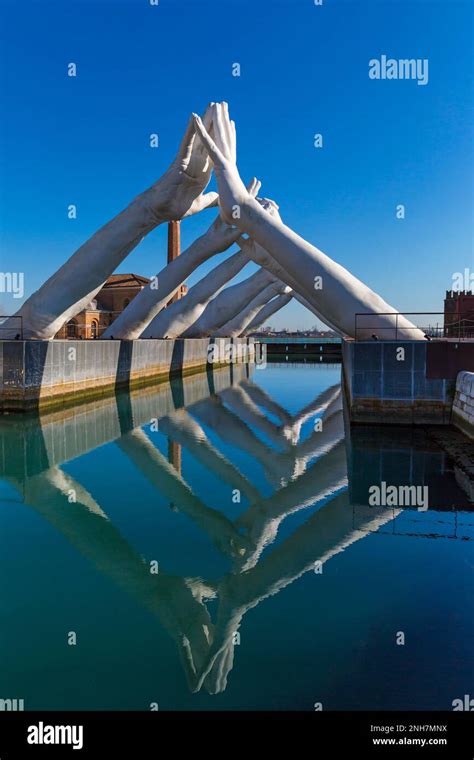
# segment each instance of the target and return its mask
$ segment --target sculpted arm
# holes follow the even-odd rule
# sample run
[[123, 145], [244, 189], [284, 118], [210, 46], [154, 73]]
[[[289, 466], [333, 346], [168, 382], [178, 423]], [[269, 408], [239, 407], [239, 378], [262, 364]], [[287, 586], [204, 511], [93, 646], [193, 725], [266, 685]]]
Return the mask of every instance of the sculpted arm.
[[247, 264], [248, 258], [240, 251], [231, 256], [212, 270], [195, 285], [191, 288], [184, 298], [180, 299], [158, 313], [141, 334], [141, 338], [175, 338], [179, 336], [198, 319], [213, 296]]
[[276, 295], [290, 289], [278, 280], [270, 284], [250, 301], [244, 309], [240, 310], [228, 321], [221, 327], [213, 333], [217, 337], [236, 337], [240, 335], [245, 328], [254, 318], [265, 304]]
[[293, 297], [293, 292], [283, 293], [272, 299], [267, 304], [260, 308], [258, 312], [242, 331], [240, 336], [245, 337], [257, 329], [276, 313], [289, 303]]
[[[203, 194], [211, 176], [211, 166], [206, 152], [195, 135], [191, 119], [176, 157], [166, 172], [156, 183], [139, 195], [119, 214], [101, 228], [85, 243], [28, 299], [15, 316], [22, 316], [25, 338], [51, 339], [64, 323], [86, 307], [113, 271], [147, 234], [161, 223], [191, 215], [211, 205], [215, 205], [217, 197], [215, 193]], [[208, 107], [203, 122], [210, 128], [211, 107]]]
[[[107, 339], [111, 337], [125, 339], [135, 339], [141, 336], [143, 332], [164, 307], [176, 292], [187, 277], [200, 265], [214, 255], [228, 249], [239, 237], [239, 229], [229, 224], [225, 224], [219, 215], [206, 232], [190, 245], [188, 249], [162, 269], [140, 293], [133, 299], [129, 305], [103, 334], [102, 338]], [[258, 190], [261, 184], [254, 178], [249, 184], [248, 191], [253, 196]]]
[[198, 320], [194, 323], [183, 333], [181, 337], [203, 337], [214, 335], [217, 330], [247, 306], [253, 298], [263, 291], [267, 287], [275, 282], [274, 276], [265, 270], [261, 269], [243, 281], [226, 288], [210, 301]]
[[[195, 114], [195, 128], [208, 150], [213, 163], [219, 191], [219, 202], [224, 219], [233, 218], [236, 225], [271, 253], [272, 258], [292, 275], [298, 283], [298, 290], [309, 302], [314, 304], [329, 321], [345, 335], [354, 337], [355, 313], [376, 313], [380, 316], [366, 318], [357, 336], [371, 338], [375, 332], [382, 338], [395, 338], [395, 325], [398, 325], [397, 337], [408, 339], [424, 339], [423, 332], [402, 316], [378, 295], [344, 268], [308, 242], [279, 220], [271, 217], [254, 198], [250, 198], [239, 175], [232, 147], [235, 143], [235, 126], [229, 117], [226, 103], [213, 105], [214, 140], [208, 133], [200, 118]], [[388, 317], [379, 315], [389, 311]], [[239, 215], [233, 213], [237, 206]]]

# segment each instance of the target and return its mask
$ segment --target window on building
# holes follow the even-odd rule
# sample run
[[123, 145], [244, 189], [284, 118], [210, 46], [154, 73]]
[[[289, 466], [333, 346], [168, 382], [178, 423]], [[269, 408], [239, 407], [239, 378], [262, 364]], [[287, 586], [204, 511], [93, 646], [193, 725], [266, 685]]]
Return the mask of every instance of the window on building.
[[98, 336], [98, 324], [94, 319], [91, 323], [91, 337], [92, 339], [96, 339]]
[[70, 338], [77, 338], [77, 324], [75, 320], [70, 320], [67, 324], [67, 337]]
[[127, 298], [126, 300], [125, 298], [123, 305], [123, 309], [124, 309], [129, 305], [130, 301], [131, 300]]

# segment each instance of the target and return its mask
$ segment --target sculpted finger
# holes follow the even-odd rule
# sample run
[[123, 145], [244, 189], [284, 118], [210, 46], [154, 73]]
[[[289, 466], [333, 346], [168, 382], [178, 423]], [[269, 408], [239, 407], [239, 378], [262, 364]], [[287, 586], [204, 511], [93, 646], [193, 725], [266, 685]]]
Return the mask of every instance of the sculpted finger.
[[281, 220], [279, 212], [279, 206], [274, 200], [266, 198], [257, 198], [258, 203], [262, 206], [262, 208], [275, 218]]
[[235, 135], [233, 130], [231, 124], [227, 102], [222, 102], [222, 115], [224, 131], [225, 131], [226, 143], [229, 153], [230, 158], [236, 163], [236, 153], [234, 141]]
[[184, 161], [189, 161], [191, 154], [193, 145], [195, 138], [195, 132], [194, 125], [193, 116], [191, 116], [188, 122], [186, 130], [180, 145], [178, 152], [178, 158]]
[[191, 216], [205, 209], [218, 206], [218, 194], [215, 192], [210, 192], [205, 194], [201, 194], [198, 198], [196, 198], [189, 209], [186, 213], [183, 218]]
[[214, 118], [214, 135], [217, 145], [226, 158], [231, 158], [231, 152], [228, 134], [226, 128], [226, 122], [223, 104], [217, 102]]
[[215, 104], [214, 102], [210, 102], [207, 107], [205, 112], [202, 118], [203, 123], [207, 131], [210, 132], [212, 125], [213, 116]]
[[232, 157], [235, 163], [237, 159], [237, 144], [236, 131], [235, 122], [231, 120], [230, 124], [231, 128], [231, 137], [232, 153]]
[[213, 163], [221, 167], [225, 162], [225, 158], [224, 156], [214, 141], [209, 135], [200, 118], [197, 114], [193, 114], [194, 126], [196, 133], [199, 137], [206, 148]]
[[256, 197], [261, 187], [261, 183], [258, 179], [254, 177], [247, 185], [247, 189], [250, 195], [254, 198]]

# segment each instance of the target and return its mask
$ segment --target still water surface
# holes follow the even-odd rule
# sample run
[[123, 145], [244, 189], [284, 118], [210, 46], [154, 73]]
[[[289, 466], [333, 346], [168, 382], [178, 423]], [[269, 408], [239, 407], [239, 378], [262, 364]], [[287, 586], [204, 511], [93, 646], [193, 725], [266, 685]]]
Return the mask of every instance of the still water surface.
[[[153, 702], [162, 710], [255, 709], [338, 709], [451, 709], [452, 700], [472, 692], [474, 633], [472, 593], [474, 518], [463, 480], [451, 461], [425, 431], [363, 427], [350, 431], [344, 420], [339, 365], [288, 365], [250, 372], [241, 366], [216, 372], [36, 418], [4, 417], [0, 420], [1, 665], [0, 698], [25, 699], [25, 709], [148, 710]], [[428, 510], [368, 507], [368, 488], [380, 483], [428, 485]]]

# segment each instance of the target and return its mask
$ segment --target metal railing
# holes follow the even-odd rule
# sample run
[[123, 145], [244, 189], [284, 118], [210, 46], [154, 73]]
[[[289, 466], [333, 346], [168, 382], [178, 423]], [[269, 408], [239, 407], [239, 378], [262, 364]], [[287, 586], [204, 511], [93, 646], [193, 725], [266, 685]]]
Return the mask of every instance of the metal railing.
[[0, 340], [23, 340], [23, 317], [21, 316], [0, 315]]
[[[447, 315], [443, 312], [368, 312], [355, 314], [355, 327], [354, 334], [355, 340], [367, 340], [366, 334], [369, 329], [374, 331], [372, 338], [380, 340], [397, 340], [399, 329], [405, 334], [409, 330], [421, 330], [428, 339], [454, 339], [460, 341], [474, 338], [474, 320], [470, 319], [457, 320], [446, 324], [445, 319]], [[406, 317], [411, 321], [411, 317], [421, 317], [439, 317], [443, 318], [433, 325], [434, 320], [429, 320], [428, 324], [422, 325], [418, 319], [413, 324], [412, 328], [399, 323], [399, 317]], [[385, 316], [395, 317], [395, 324], [384, 327], [374, 323], [372, 326], [365, 321], [369, 317], [382, 317]], [[383, 337], [387, 335], [387, 331], [395, 332], [395, 337]], [[364, 337], [360, 336], [360, 330], [364, 330]], [[362, 325], [361, 317], [365, 318]]]

